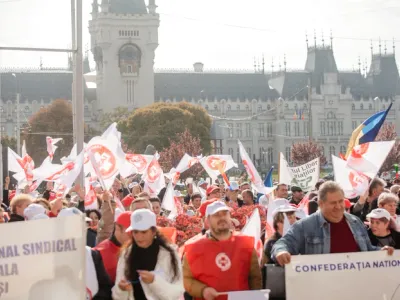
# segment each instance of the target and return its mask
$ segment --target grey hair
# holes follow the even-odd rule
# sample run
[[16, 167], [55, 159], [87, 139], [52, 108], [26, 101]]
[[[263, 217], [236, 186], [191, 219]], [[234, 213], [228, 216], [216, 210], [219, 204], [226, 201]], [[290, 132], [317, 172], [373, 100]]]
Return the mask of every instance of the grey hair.
[[337, 183], [333, 181], [325, 181], [320, 187], [318, 191], [318, 200], [321, 201], [326, 201], [327, 195], [329, 193], [341, 192], [344, 196], [344, 192], [343, 190], [338, 183]]
[[377, 177], [373, 179], [370, 184], [369, 189], [369, 196], [372, 196], [373, 190], [379, 186], [386, 187], [386, 182], [382, 179]]
[[399, 202], [399, 198], [395, 194], [389, 193], [383, 192], [385, 193], [381, 193], [377, 201], [378, 201], [378, 205], [384, 205], [388, 203], [393, 202], [397, 203]]

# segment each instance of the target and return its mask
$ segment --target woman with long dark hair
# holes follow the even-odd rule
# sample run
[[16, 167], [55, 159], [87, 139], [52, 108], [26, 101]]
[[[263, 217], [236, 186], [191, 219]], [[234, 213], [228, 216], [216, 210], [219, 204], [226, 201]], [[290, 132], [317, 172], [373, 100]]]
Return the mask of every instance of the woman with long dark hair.
[[147, 209], [138, 209], [131, 214], [131, 224], [127, 231], [132, 233], [132, 240], [121, 253], [118, 263], [115, 285], [113, 289], [113, 300], [155, 300], [159, 299], [166, 300], [177, 300], [184, 292], [181, 264], [177, 252], [164, 238], [158, 231], [156, 225], [156, 215], [151, 211]]

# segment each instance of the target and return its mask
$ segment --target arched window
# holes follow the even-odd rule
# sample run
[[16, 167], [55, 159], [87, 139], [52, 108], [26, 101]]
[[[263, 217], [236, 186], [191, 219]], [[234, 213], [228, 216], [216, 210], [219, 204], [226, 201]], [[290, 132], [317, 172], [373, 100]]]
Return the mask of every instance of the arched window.
[[340, 152], [341, 154], [345, 154], [346, 152], [346, 148], [343, 144], [341, 147], [340, 145]]
[[252, 156], [251, 152], [251, 148], [249, 146], [246, 150], [248, 155], [251, 161]]
[[268, 151], [268, 163], [271, 163], [269, 164], [273, 163], [273, 148], [271, 147], [269, 147], [267, 153]]
[[291, 147], [286, 147], [285, 150], [285, 157], [288, 162], [292, 161], [291, 160]]
[[216, 103], [214, 106], [214, 110], [217, 110], [218, 107]]
[[257, 106], [259, 107], [257, 109], [259, 112], [262, 111], [262, 105], [261, 104]]
[[330, 157], [329, 158], [330, 160], [331, 156], [336, 154], [335, 151], [335, 147], [334, 146], [330, 146], [329, 150], [330, 149], [329, 153], [330, 151], [329, 155]]
[[372, 104], [369, 104], [369, 110], [372, 110]]
[[321, 146], [321, 154], [325, 156], [325, 150], [323, 146]]
[[363, 110], [363, 104], [361, 102], [360, 106], [360, 110]]
[[382, 106], [382, 110], [385, 110], [386, 109], [384, 103]]
[[352, 110], [355, 110], [355, 104], [352, 104]]
[[207, 110], [209, 110], [209, 107], [206, 103], [205, 108]]
[[267, 104], [267, 110], [270, 110], [271, 108], [270, 104]]
[[236, 107], [237, 110], [240, 110], [240, 106], [239, 103]]
[[133, 44], [127, 44], [123, 46], [122, 46], [120, 50], [119, 51], [119, 62], [120, 72], [123, 73], [131, 73], [135, 74], [139, 73], [139, 71], [141, 64], [141, 51], [138, 46], [137, 46]]
[[227, 106], [227, 110], [230, 111], [231, 109], [231, 105], [229, 103]]
[[246, 111], [249, 111], [250, 110], [250, 106], [248, 105], [245, 106]]

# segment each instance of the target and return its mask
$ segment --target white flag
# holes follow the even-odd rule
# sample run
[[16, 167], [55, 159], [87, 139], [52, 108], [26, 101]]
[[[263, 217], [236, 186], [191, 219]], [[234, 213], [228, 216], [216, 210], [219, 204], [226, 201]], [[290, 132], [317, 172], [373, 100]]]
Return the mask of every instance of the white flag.
[[55, 152], [58, 147], [56, 145], [58, 142], [62, 140], [62, 138], [56, 138], [54, 139], [48, 136], [46, 137], [47, 151], [49, 156], [51, 160], [53, 159], [54, 155]]
[[217, 180], [219, 175], [221, 175], [220, 171], [220, 168], [225, 172], [234, 167], [238, 168], [238, 166], [230, 155], [209, 155], [211, 156], [203, 157], [200, 161], [200, 162], [208, 174], [212, 179], [213, 180]]
[[178, 214], [178, 210], [175, 203], [175, 197], [174, 190], [173, 186], [172, 181], [170, 181], [166, 189], [163, 200], [162, 199], [162, 204], [161, 208], [164, 209], [169, 212], [168, 219], [169, 219], [173, 220]]
[[261, 240], [261, 220], [259, 212], [260, 211], [256, 208], [253, 212], [251, 216], [242, 230], [242, 234], [254, 237], [254, 247], [257, 252], [259, 262], [260, 264], [263, 256], [263, 246]]

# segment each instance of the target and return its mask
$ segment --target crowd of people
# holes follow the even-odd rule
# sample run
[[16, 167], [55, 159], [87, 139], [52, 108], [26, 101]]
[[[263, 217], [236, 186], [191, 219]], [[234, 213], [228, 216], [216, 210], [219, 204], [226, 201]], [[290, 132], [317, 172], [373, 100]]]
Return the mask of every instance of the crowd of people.
[[[336, 182], [320, 180], [313, 191], [306, 194], [298, 187], [276, 182], [273, 195], [264, 196], [255, 194], [248, 181], [232, 181], [228, 187], [218, 183], [211, 185], [202, 180], [195, 185], [205, 190], [205, 196], [194, 191], [193, 183], [187, 183], [185, 196], [179, 190], [175, 190], [175, 198], [180, 200], [184, 215], [202, 218], [203, 230], [179, 248], [170, 235], [157, 224], [157, 217], [169, 213], [161, 209], [165, 188], [157, 196], [143, 192], [143, 182], [124, 182], [116, 179], [110, 191], [103, 191], [98, 183], [92, 184], [97, 195], [99, 210], [85, 210], [85, 190], [76, 184], [64, 199], [57, 197], [50, 182], [40, 197], [34, 198], [27, 193], [16, 193], [9, 189], [10, 181], [8, 177], [4, 183], [3, 200], [0, 212], [0, 223], [25, 222], [41, 219], [63, 217], [74, 214], [85, 214], [87, 225], [87, 244], [94, 263], [98, 286], [91, 298], [96, 300], [193, 299], [227, 299], [223, 292], [265, 289], [265, 279], [262, 270], [265, 264], [277, 264], [281, 266], [290, 263], [292, 255], [342, 253], [382, 250], [391, 255], [395, 249], [400, 249], [400, 210], [399, 203], [400, 181], [396, 179], [389, 183], [379, 178], [372, 179], [366, 194], [354, 199], [345, 199], [343, 190]], [[272, 213], [274, 233], [270, 236], [264, 230], [261, 237], [264, 247], [263, 260], [259, 260], [254, 238], [235, 231], [237, 221], [230, 215], [233, 208], [257, 205], [267, 211], [273, 201], [274, 209]], [[307, 196], [307, 206], [308, 216], [302, 216], [299, 212], [299, 204]], [[117, 208], [116, 198], [120, 199], [125, 211]], [[290, 228], [284, 228], [286, 220]]]

